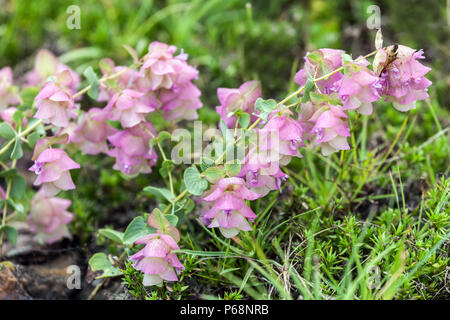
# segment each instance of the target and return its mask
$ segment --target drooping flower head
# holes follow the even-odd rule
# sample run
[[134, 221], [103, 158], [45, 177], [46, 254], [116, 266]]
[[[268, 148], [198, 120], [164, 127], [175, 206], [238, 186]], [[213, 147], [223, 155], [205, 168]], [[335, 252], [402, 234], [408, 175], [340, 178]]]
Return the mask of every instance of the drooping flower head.
[[89, 111], [83, 114], [83, 118], [80, 124], [76, 126], [70, 135], [69, 142], [77, 144], [83, 153], [92, 155], [102, 153], [107, 153], [108, 149], [106, 140], [108, 136], [110, 136], [119, 131], [106, 122], [109, 113], [103, 109], [95, 108], [91, 108]]
[[65, 70], [56, 76], [56, 81], [47, 81], [41, 89], [38, 95], [35, 97], [37, 112], [34, 117], [43, 120], [44, 123], [50, 123], [59, 127], [67, 127], [69, 123], [69, 119], [72, 117], [76, 117], [76, 113], [74, 112], [76, 108], [72, 94], [67, 88], [73, 81], [69, 71]]
[[256, 121], [256, 116], [253, 115], [255, 102], [262, 94], [261, 83], [256, 80], [252, 81], [248, 81], [244, 83], [237, 89], [223, 88], [217, 88], [217, 94], [220, 104], [221, 105], [216, 107], [217, 112], [228, 128], [233, 128], [236, 123], [237, 117], [231, 114], [239, 110], [251, 114], [251, 122]]
[[338, 83], [339, 90], [338, 91], [339, 97], [342, 101], [344, 110], [355, 110], [361, 114], [368, 115], [372, 114], [373, 106], [372, 108], [372, 103], [380, 99], [379, 90], [381, 86], [379, 79], [374, 72], [367, 68], [369, 64], [368, 60], [358, 58], [357, 61], [344, 62], [344, 66], [348, 69], [347, 70], [343, 78]]
[[[342, 55], [345, 51], [341, 50], [331, 49], [326, 48], [324, 49], [320, 49], [307, 54], [305, 57], [305, 66], [300, 70], [299, 70], [295, 76], [294, 81], [301, 86], [305, 85], [308, 78], [308, 74], [314, 79], [318, 78], [332, 72], [342, 66]], [[338, 91], [337, 90], [336, 82], [340, 80], [343, 76], [341, 72], [337, 72], [323, 80], [316, 82], [316, 84], [322, 93], [327, 94]]]
[[177, 276], [184, 268], [177, 256], [173, 251], [180, 249], [177, 243], [180, 239], [179, 231], [173, 226], [169, 222], [161, 213], [158, 209], [155, 209], [148, 219], [148, 224], [152, 227], [156, 229], [156, 232], [142, 237], [135, 241], [135, 244], [143, 244], [146, 246], [134, 255], [130, 256], [130, 260], [134, 262], [134, 268], [144, 273], [143, 285], [146, 286], [160, 285], [163, 281], [179, 281]]
[[384, 95], [387, 101], [391, 101], [396, 109], [400, 111], [407, 111], [416, 107], [416, 101], [428, 98], [427, 88], [432, 84], [425, 76], [431, 69], [421, 64], [418, 60], [425, 59], [422, 49], [418, 51], [405, 46], [400, 45], [396, 46], [390, 46], [385, 49], [378, 50], [377, 64], [376, 66], [380, 73], [380, 93]]
[[18, 88], [13, 85], [13, 75], [12, 71], [10, 67], [5, 67], [0, 70], [0, 111], [2, 111], [9, 106], [14, 105], [18, 105], [22, 103], [22, 100], [18, 92]]
[[217, 227], [225, 237], [230, 238], [237, 235], [241, 231], [250, 231], [252, 229], [247, 220], [253, 221], [256, 217], [255, 213], [251, 210], [245, 202], [245, 200], [255, 200], [262, 196], [252, 191], [247, 188], [243, 179], [238, 177], [220, 179], [216, 185], [212, 187], [211, 192], [202, 199], [208, 202], [214, 202], [214, 206], [204, 215], [204, 219], [210, 219], [211, 223], [207, 226], [211, 228]]
[[70, 237], [70, 234], [67, 228], [67, 224], [71, 222], [73, 218], [73, 214], [67, 210], [71, 204], [70, 200], [54, 197], [47, 197], [42, 189], [40, 189], [31, 200], [31, 206], [29, 215], [27, 217], [27, 223], [31, 232], [36, 233], [36, 237], [39, 242], [53, 243], [64, 237]]
[[36, 144], [32, 160], [34, 160], [34, 164], [28, 169], [36, 173], [37, 177], [34, 183], [36, 186], [41, 185], [46, 196], [49, 197], [56, 195], [61, 190], [68, 190], [75, 189], [75, 186], [72, 180], [69, 170], [80, 168], [80, 165], [75, 162], [69, 157], [65, 151], [55, 148], [50, 148], [51, 140], [49, 139], [40, 139]]
[[134, 126], [118, 132], [108, 137], [108, 139], [115, 148], [108, 151], [108, 155], [116, 158], [116, 162], [113, 168], [121, 171], [126, 174], [131, 175], [138, 173], [151, 173], [151, 167], [156, 164], [157, 156], [155, 149], [150, 150], [149, 143], [152, 138], [157, 136], [156, 130], [150, 122], [142, 122]]
[[175, 86], [170, 90], [162, 90], [162, 91], [159, 97], [162, 105], [161, 109], [162, 109], [165, 119], [171, 121], [175, 121], [184, 119], [189, 120], [194, 120], [198, 118], [198, 114], [196, 110], [202, 107], [202, 103], [199, 98], [201, 94], [200, 90], [191, 82], [187, 82], [179, 86]]
[[114, 94], [105, 108], [105, 110], [109, 112], [109, 119], [113, 121], [120, 121], [122, 126], [125, 128], [132, 127], [145, 120], [145, 115], [155, 110], [159, 103], [155, 100], [151, 101], [147, 99], [144, 100], [144, 93], [129, 89], [126, 89], [121, 92]]
[[162, 43], [156, 41], [149, 44], [148, 52], [144, 57], [144, 62], [141, 68], [141, 72], [146, 82], [149, 91], [154, 91], [162, 88], [165, 89], [170, 90], [175, 83], [181, 84], [196, 78], [198, 75], [198, 71], [194, 68], [188, 65], [185, 60], [185, 56], [173, 56], [177, 49], [175, 46]]
[[305, 129], [309, 129], [308, 134], [308, 138], [312, 140], [312, 145], [321, 147], [321, 151], [323, 155], [328, 155], [339, 150], [349, 150], [350, 148], [346, 138], [350, 136], [347, 120], [348, 116], [341, 106], [331, 104], [328, 102], [316, 104], [310, 102], [302, 104], [299, 116], [299, 121]]
[[27, 76], [27, 84], [31, 86], [39, 86], [43, 83], [47, 81], [50, 76], [55, 76], [60, 73], [64, 71], [69, 71], [70, 75], [73, 80], [68, 86], [73, 95], [80, 83], [80, 76], [65, 64], [60, 63], [53, 53], [45, 49], [41, 49], [37, 54], [35, 59], [34, 68]]

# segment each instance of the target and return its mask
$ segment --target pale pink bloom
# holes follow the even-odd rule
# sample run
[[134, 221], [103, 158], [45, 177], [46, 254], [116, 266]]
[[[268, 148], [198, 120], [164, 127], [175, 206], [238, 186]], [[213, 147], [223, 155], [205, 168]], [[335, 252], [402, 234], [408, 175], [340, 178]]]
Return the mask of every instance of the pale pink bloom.
[[34, 117], [37, 118], [42, 119], [44, 123], [50, 123], [59, 127], [67, 127], [69, 123], [69, 119], [72, 117], [76, 117], [76, 113], [74, 111], [76, 108], [73, 97], [70, 91], [66, 89], [66, 86], [73, 82], [69, 72], [65, 71], [58, 75], [58, 82], [49, 81], [42, 87], [38, 95], [35, 97], [37, 112]]
[[[396, 109], [400, 111], [407, 111], [416, 107], [416, 101], [425, 99], [429, 97], [427, 88], [433, 83], [424, 77], [431, 69], [421, 64], [418, 60], [426, 58], [423, 55], [423, 50], [417, 51], [406, 46], [398, 45], [397, 56], [395, 60], [386, 66], [380, 77], [380, 92], [385, 96], [387, 101], [391, 101]], [[382, 68], [387, 62], [387, 54], [386, 53], [379, 63]], [[391, 45], [388, 49], [393, 50]]]
[[281, 183], [286, 180], [288, 176], [280, 169], [280, 165], [285, 165], [281, 163], [279, 158], [271, 156], [270, 152], [258, 150], [258, 148], [252, 148], [246, 158], [245, 163], [239, 175], [240, 177], [244, 177], [249, 188], [264, 197], [269, 192], [273, 190], [281, 190]]
[[74, 93], [78, 87], [80, 83], [80, 76], [65, 64], [60, 63], [53, 53], [45, 49], [41, 49], [37, 54], [35, 60], [34, 68], [27, 76], [27, 84], [31, 86], [39, 86], [43, 83], [47, 81], [50, 76], [54, 76], [57, 74], [67, 70], [70, 74], [73, 80], [68, 86], [71, 92]]
[[71, 177], [69, 170], [81, 168], [80, 166], [69, 157], [66, 152], [60, 149], [52, 148], [47, 148], [41, 151], [43, 138], [40, 142], [36, 143], [35, 150], [35, 154], [33, 155], [34, 165], [28, 169], [38, 175], [33, 185], [42, 185], [43, 190], [48, 197], [55, 195], [61, 190], [67, 190], [76, 189]]
[[126, 89], [121, 92], [114, 95], [105, 108], [109, 113], [109, 119], [113, 121], [120, 121], [123, 128], [127, 128], [132, 127], [144, 121], [147, 114], [155, 110], [158, 105], [157, 101], [153, 100], [152, 101], [144, 100], [144, 93], [129, 89]]
[[[303, 129], [299, 123], [290, 117], [293, 113], [288, 109], [284, 109], [280, 111], [275, 111], [270, 114], [268, 118], [268, 121], [263, 128], [259, 130], [260, 137], [264, 137], [259, 144], [259, 150], [269, 150], [273, 148], [277, 148], [280, 155], [280, 160], [284, 157], [289, 158], [285, 161], [281, 160], [282, 164], [287, 164], [292, 156], [301, 157], [298, 149], [305, 146], [302, 141]], [[270, 136], [274, 135], [278, 138], [276, 141]], [[274, 146], [273, 143], [279, 144]]]
[[161, 102], [161, 107], [165, 119], [168, 120], [177, 121], [185, 119], [188, 120], [194, 120], [198, 118], [198, 115], [196, 110], [202, 107], [202, 103], [199, 98], [201, 94], [200, 90], [195, 85], [190, 82], [187, 82], [179, 86], [178, 85], [174, 85], [171, 90], [162, 90], [159, 97]]
[[[154, 216], [153, 212], [148, 219], [149, 225], [157, 229], [156, 233], [151, 234], [141, 237], [134, 244], [145, 244], [144, 248], [129, 258], [134, 264], [134, 268], [144, 273], [143, 285], [146, 286], [160, 285], [163, 281], [179, 281], [177, 276], [184, 268], [173, 250], [180, 250], [177, 243], [180, 239], [178, 230], [175, 227], [171, 226], [165, 217], [161, 215], [158, 220]], [[160, 222], [162, 219], [162, 225]]]
[[[325, 48], [324, 49], [320, 49], [306, 55], [305, 58], [305, 66], [300, 70], [299, 70], [295, 76], [294, 81], [301, 86], [305, 85], [308, 78], [308, 72], [313, 80], [332, 72], [342, 66], [342, 55], [345, 51]], [[342, 72], [337, 72], [325, 79], [317, 82], [316, 83], [322, 93], [328, 94], [337, 91], [338, 88], [336, 84], [342, 77]]]
[[6, 108], [11, 105], [18, 105], [22, 103], [22, 100], [19, 94], [19, 91], [17, 87], [13, 85], [13, 75], [12, 71], [10, 67], [5, 67], [0, 70], [0, 111], [2, 111]]
[[167, 89], [171, 89], [175, 83], [179, 85], [197, 78], [198, 72], [195, 68], [187, 64], [183, 55], [179, 56], [173, 56], [177, 49], [175, 46], [170, 46], [166, 44], [154, 41], [150, 44], [148, 49], [148, 53], [145, 55], [143, 64], [140, 71], [143, 76], [149, 91], [154, 91], [162, 88]]
[[36, 237], [39, 242], [53, 243], [64, 237], [71, 237], [66, 225], [71, 222], [73, 218], [73, 214], [67, 211], [71, 204], [70, 200], [54, 197], [47, 197], [42, 189], [37, 192], [31, 201], [31, 206], [29, 215], [27, 217], [27, 223], [31, 232], [36, 233]]
[[[17, 111], [18, 109], [14, 107], [10, 107], [1, 112], [0, 116], [2, 120], [8, 123], [13, 127], [15, 128], [16, 124], [13, 120], [13, 116]], [[26, 117], [23, 117], [22, 122], [22, 127], [26, 127], [28, 122]]]
[[77, 144], [84, 154], [90, 154], [107, 153], [108, 149], [106, 140], [108, 136], [110, 136], [119, 131], [106, 122], [109, 113], [106, 110], [97, 108], [91, 108], [89, 111], [83, 114], [83, 118], [80, 124], [76, 126], [71, 135], [69, 134], [71, 143]]
[[218, 99], [221, 105], [216, 107], [217, 112], [228, 128], [234, 128], [236, 123], [237, 117], [233, 115], [229, 116], [230, 114], [240, 110], [250, 114], [252, 123], [258, 118], [253, 114], [256, 100], [262, 95], [261, 83], [256, 80], [252, 81], [248, 81], [244, 83], [238, 88], [234, 89], [226, 88], [218, 88], [217, 93]]
[[157, 156], [155, 149], [150, 150], [149, 144], [151, 139], [157, 136], [156, 130], [150, 122], [142, 122], [137, 125], [118, 132], [107, 138], [115, 148], [108, 151], [108, 155], [116, 158], [116, 162], [113, 168], [121, 171], [126, 174], [131, 175], [138, 173], [151, 173], [151, 167], [156, 164]]
[[211, 192], [202, 199], [208, 202], [214, 202], [214, 206], [204, 215], [204, 219], [210, 219], [211, 223], [207, 226], [211, 228], [217, 227], [225, 237], [230, 238], [237, 235], [241, 231], [250, 231], [252, 229], [247, 220], [253, 221], [256, 217], [255, 213], [246, 204], [245, 200], [255, 200], [262, 196], [246, 188], [244, 179], [237, 177], [231, 178], [223, 178], [219, 180], [217, 184], [212, 187]]
[[313, 142], [313, 145], [321, 147], [322, 154], [326, 156], [339, 150], [348, 150], [351, 148], [348, 144], [347, 139], [350, 135], [349, 129], [347, 121], [348, 115], [340, 108], [342, 107], [329, 104], [315, 112], [309, 120], [315, 123], [310, 132], [315, 138]]
[[381, 86], [379, 83], [379, 79], [374, 72], [370, 70], [366, 67], [369, 63], [365, 60], [356, 63], [352, 63], [348, 65], [349, 70], [339, 82], [339, 89], [338, 93], [343, 103], [343, 110], [355, 110], [361, 114], [368, 115], [372, 114], [373, 106], [372, 108], [372, 103], [379, 100], [380, 96], [378, 91]]

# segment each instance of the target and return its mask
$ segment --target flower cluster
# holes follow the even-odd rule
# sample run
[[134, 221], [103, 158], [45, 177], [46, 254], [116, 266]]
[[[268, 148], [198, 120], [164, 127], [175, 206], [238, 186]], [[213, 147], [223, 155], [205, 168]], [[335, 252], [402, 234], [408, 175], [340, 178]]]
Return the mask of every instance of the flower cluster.
[[178, 255], [172, 251], [180, 249], [177, 243], [180, 239], [180, 235], [177, 229], [170, 225], [169, 221], [160, 213], [156, 208], [148, 218], [148, 224], [152, 227], [156, 229], [156, 232], [142, 237], [135, 241], [135, 244], [142, 244], [146, 246], [128, 259], [134, 262], [134, 268], [144, 273], [143, 285], [146, 286], [160, 285], [163, 281], [179, 281], [177, 276], [184, 268], [177, 256]]

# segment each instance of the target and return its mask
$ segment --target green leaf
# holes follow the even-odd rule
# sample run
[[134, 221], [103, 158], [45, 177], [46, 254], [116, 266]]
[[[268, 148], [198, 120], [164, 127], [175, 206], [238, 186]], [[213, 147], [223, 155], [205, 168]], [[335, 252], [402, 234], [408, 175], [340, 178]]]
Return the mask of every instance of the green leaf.
[[13, 227], [8, 225], [3, 225], [5, 226], [0, 226], [0, 233], [4, 233], [6, 235], [6, 239], [13, 245], [15, 245], [17, 242], [18, 237], [18, 233], [17, 229]]
[[173, 201], [173, 199], [171, 191], [165, 188], [159, 188], [151, 186], [148, 186], [143, 189], [144, 192], [147, 192], [157, 197], [162, 197], [169, 201], [171, 204]]
[[215, 183], [224, 177], [226, 171], [225, 170], [223, 167], [211, 167], [207, 169], [206, 169], [204, 173], [207, 180], [211, 183]]
[[28, 135], [27, 139], [31, 147], [34, 147], [38, 139], [39, 140], [41, 136], [38, 132], [33, 132], [32, 134]]
[[184, 173], [184, 181], [187, 189], [191, 194], [199, 196], [203, 194], [203, 192], [207, 189], [208, 185], [208, 184], [207, 180], [201, 177], [200, 173], [195, 165], [192, 165], [192, 166], [186, 169]]
[[176, 227], [177, 224], [179, 219], [178, 218], [176, 215], [172, 214], [166, 214], [165, 216], [168, 221], [169, 221], [172, 226]]
[[162, 143], [164, 140], [171, 139], [171, 137], [172, 137], [170, 133], [166, 131], [161, 131], [158, 135], [158, 137], [157, 138], [159, 143]]
[[16, 136], [16, 133], [14, 129], [6, 122], [2, 122], [0, 125], [0, 136], [8, 140], [10, 140]]
[[12, 158], [10, 159], [19, 159], [23, 156], [22, 143], [19, 136], [16, 136], [15, 144], [10, 157]]
[[166, 177], [168, 176], [168, 172], [174, 171], [173, 170], [175, 166], [173, 161], [171, 160], [164, 160], [161, 165], [161, 167], [159, 170], [161, 176]]
[[210, 167], [214, 167], [215, 165], [215, 163], [213, 159], [206, 157], [202, 157], [200, 167], [202, 171], [204, 171], [208, 169]]
[[136, 240], [143, 236], [154, 233], [156, 230], [148, 225], [144, 219], [144, 218], [140, 216], [133, 219], [125, 230], [123, 238], [123, 244], [125, 245], [129, 245], [133, 244]]
[[18, 126], [22, 126], [22, 121], [24, 117], [23, 113], [19, 110], [17, 110], [13, 115], [12, 120], [13, 118], [14, 123]]
[[258, 98], [255, 103], [255, 110], [260, 112], [258, 113], [260, 114], [256, 114], [258, 117], [267, 122], [267, 118], [269, 114], [277, 108], [277, 103], [274, 99], [265, 100], [261, 98]]
[[83, 73], [83, 74], [86, 78], [87, 79], [90, 86], [90, 88], [88, 92], [88, 94], [92, 99], [96, 99], [98, 98], [99, 88], [99, 80], [97, 74], [96, 74], [91, 66], [89, 66]]
[[124, 233], [112, 229], [102, 228], [104, 229], [99, 229], [98, 232], [100, 235], [113, 241], [121, 244], [123, 243]]
[[304, 89], [304, 93], [301, 99], [301, 102], [304, 103], [310, 100], [310, 95], [313, 91], [315, 87], [315, 85], [313, 81], [309, 76], [305, 84]]
[[225, 166], [224, 167], [227, 174], [228, 175], [231, 177], [237, 176], [240, 173], [241, 169], [241, 164], [237, 163], [233, 163], [229, 164], [225, 164]]
[[26, 187], [26, 181], [24, 177], [18, 174], [14, 176], [12, 180], [11, 191], [11, 197], [17, 199], [21, 199], [25, 193]]
[[172, 252], [177, 253], [182, 253], [196, 256], [215, 257], [222, 257], [227, 255], [227, 252], [219, 251], [220, 252], [206, 251], [192, 250], [184, 249], [182, 250], [175, 250]]
[[248, 127], [250, 123], [250, 115], [248, 113], [242, 112], [239, 117], [239, 121], [240, 127], [244, 129], [248, 128]]
[[93, 255], [89, 261], [90, 268], [94, 271], [103, 271], [102, 275], [96, 278], [97, 279], [117, 276], [122, 275], [122, 272], [117, 268], [113, 266], [111, 262], [108, 258], [105, 253], [97, 253]]

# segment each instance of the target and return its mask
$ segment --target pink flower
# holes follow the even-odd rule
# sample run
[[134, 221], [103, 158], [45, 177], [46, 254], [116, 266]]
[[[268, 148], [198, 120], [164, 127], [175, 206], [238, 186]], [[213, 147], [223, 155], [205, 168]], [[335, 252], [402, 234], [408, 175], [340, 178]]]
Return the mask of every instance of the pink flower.
[[352, 69], [346, 73], [339, 83], [339, 98], [341, 98], [343, 102], [343, 110], [356, 110], [361, 114], [368, 115], [372, 114], [373, 107], [371, 103], [379, 100], [380, 96], [377, 90], [382, 86], [379, 83], [379, 78], [370, 70], [366, 67], [369, 63], [365, 60], [356, 63], [352, 63], [347, 66]]
[[[1, 112], [0, 116], [2, 120], [8, 123], [13, 127], [15, 128], [16, 124], [13, 120], [13, 116], [18, 110], [18, 109], [14, 107], [10, 107]], [[22, 127], [26, 127], [28, 122], [26, 117], [23, 117], [22, 122]]]
[[164, 118], [167, 120], [175, 121], [184, 119], [189, 120], [194, 120], [198, 118], [198, 115], [196, 110], [202, 107], [202, 103], [199, 98], [201, 94], [200, 90], [195, 85], [190, 82], [187, 82], [179, 86], [174, 85], [171, 90], [162, 90], [160, 96]]
[[216, 185], [211, 189], [211, 193], [203, 198], [204, 201], [210, 202], [214, 201], [214, 205], [204, 216], [205, 219], [211, 219], [211, 223], [207, 226], [211, 228], [217, 227], [226, 238], [230, 238], [237, 235], [241, 231], [250, 231], [252, 229], [246, 219], [253, 221], [256, 217], [255, 213], [249, 208], [245, 202], [245, 200], [254, 200], [262, 196], [250, 190], [245, 186], [245, 181], [241, 178], [235, 177], [230, 178], [221, 178]]
[[328, 104], [325, 108], [321, 108], [315, 112], [309, 120], [314, 122], [314, 125], [309, 133], [315, 136], [315, 140], [313, 141], [313, 145], [319, 145], [324, 156], [328, 155], [339, 150], [349, 150], [350, 148], [346, 138], [350, 136], [348, 125], [346, 120], [348, 117], [346, 113], [340, 109], [341, 107]]
[[45, 193], [42, 189], [37, 192], [31, 201], [31, 205], [30, 212], [27, 218], [27, 222], [31, 231], [37, 234], [36, 236], [39, 242], [53, 243], [64, 237], [70, 237], [70, 234], [67, 228], [67, 224], [71, 222], [73, 218], [72, 213], [68, 212], [67, 209], [72, 204], [70, 200], [54, 197], [46, 197]]
[[11, 105], [18, 105], [22, 103], [22, 100], [18, 92], [18, 88], [13, 85], [13, 75], [12, 71], [10, 67], [5, 67], [0, 70], [0, 111], [4, 110], [7, 107]]
[[[423, 55], [423, 50], [417, 51], [411, 48], [405, 46], [399, 45], [397, 50], [396, 59], [388, 65], [385, 65], [388, 61], [386, 52], [381, 59], [380, 66], [385, 67], [380, 76], [381, 78], [380, 82], [381, 86], [380, 92], [386, 96], [386, 100], [392, 102], [394, 107], [400, 111], [407, 111], [416, 107], [416, 101], [428, 98], [427, 88], [433, 83], [424, 77], [431, 69], [423, 65], [417, 60], [426, 58]], [[386, 50], [394, 50], [392, 45]], [[381, 56], [384, 54], [381, 49]]]
[[106, 122], [108, 115], [107, 111], [97, 108], [91, 108], [88, 112], [84, 114], [81, 123], [75, 128], [70, 136], [70, 142], [78, 145], [84, 154], [92, 154], [107, 153], [108, 149], [106, 140], [108, 136], [110, 136], [119, 131]]
[[[267, 124], [261, 129], [259, 131], [260, 136], [265, 135], [259, 146], [260, 150], [269, 150], [273, 148], [277, 148], [280, 154], [280, 160], [283, 164], [287, 164], [292, 156], [301, 157], [300, 153], [298, 151], [299, 147], [304, 147], [302, 140], [303, 129], [300, 124], [290, 117], [292, 113], [288, 108], [283, 110], [273, 112], [269, 115]], [[276, 142], [273, 138], [269, 139], [272, 135], [279, 136]], [[277, 146], [273, 145], [273, 142], [277, 143]], [[283, 156], [288, 159], [282, 160]]]
[[149, 225], [157, 229], [155, 233], [144, 236], [135, 241], [136, 244], [145, 244], [144, 248], [129, 258], [134, 264], [134, 268], [144, 273], [143, 285], [146, 286], [160, 285], [163, 281], [179, 281], [177, 276], [184, 268], [177, 256], [173, 251], [180, 249], [177, 243], [180, 239], [178, 230], [170, 224], [164, 216], [158, 211], [159, 217], [155, 218], [155, 211], [150, 216], [148, 220]]
[[37, 54], [35, 60], [34, 68], [27, 76], [27, 84], [31, 86], [38, 86], [47, 81], [48, 77], [53, 76], [64, 71], [68, 71], [73, 81], [68, 85], [71, 92], [74, 93], [78, 87], [80, 83], [80, 79], [79, 75], [67, 66], [59, 62], [55, 56], [49, 51], [45, 49], [41, 49]]
[[181, 84], [194, 79], [198, 77], [198, 71], [194, 68], [188, 65], [185, 60], [186, 58], [184, 55], [173, 57], [177, 49], [175, 46], [170, 46], [166, 44], [154, 41], [149, 45], [148, 52], [144, 58], [144, 63], [140, 70], [147, 83], [148, 90], [153, 91], [157, 90], [161, 88], [167, 89], [171, 89], [175, 83]]
[[72, 79], [68, 71], [64, 71], [58, 75], [58, 82], [48, 81], [41, 89], [39, 93], [35, 98], [37, 111], [35, 118], [41, 119], [46, 123], [50, 123], [56, 126], [63, 127], [68, 127], [70, 117], [76, 117], [76, 113], [74, 111], [76, 108], [72, 94], [64, 87], [73, 82]]
[[152, 138], [157, 136], [156, 130], [150, 122], [143, 122], [137, 125], [118, 132], [107, 138], [115, 148], [107, 152], [108, 155], [116, 158], [116, 162], [113, 168], [121, 171], [126, 174], [131, 175], [141, 172], [142, 173], [151, 173], [151, 167], [156, 164], [157, 156], [156, 151], [149, 148], [149, 143]]
[[246, 157], [246, 161], [239, 175], [240, 177], [244, 177], [249, 188], [264, 197], [269, 192], [273, 190], [280, 190], [282, 182], [286, 180], [288, 176], [280, 170], [280, 162], [278, 157], [274, 159], [271, 155], [266, 152], [262, 152], [257, 148], [253, 148]]
[[217, 91], [218, 98], [221, 105], [216, 107], [217, 112], [228, 128], [234, 128], [236, 121], [236, 116], [229, 116], [229, 114], [239, 110], [251, 114], [251, 122], [256, 121], [256, 116], [253, 115], [255, 102], [262, 94], [261, 85], [259, 81], [253, 80], [255, 81], [248, 81], [242, 84], [238, 89], [218, 88]]
[[[308, 72], [314, 80], [333, 71], [342, 66], [342, 55], [345, 51], [341, 50], [331, 49], [326, 48], [324, 49], [320, 49], [306, 55], [305, 58], [305, 67], [299, 70], [295, 76], [294, 81], [301, 86], [305, 85], [308, 78]], [[322, 93], [328, 94], [332, 92], [336, 92], [337, 90], [336, 82], [342, 78], [342, 72], [337, 72], [326, 79], [316, 82], [317, 85]]]
[[65, 151], [58, 149], [47, 148], [41, 151], [42, 145], [46, 142], [41, 139], [36, 144], [33, 156], [34, 165], [28, 169], [38, 175], [33, 185], [42, 185], [43, 190], [48, 197], [55, 195], [61, 190], [67, 190], [76, 189], [71, 177], [69, 170], [81, 168], [80, 166], [69, 157]]
[[145, 115], [155, 110], [158, 105], [157, 101], [145, 101], [142, 99], [145, 94], [134, 90], [126, 89], [120, 93], [116, 93], [111, 99], [105, 109], [110, 112], [109, 119], [113, 121], [120, 121], [124, 128], [133, 127], [141, 122], [145, 121]]

